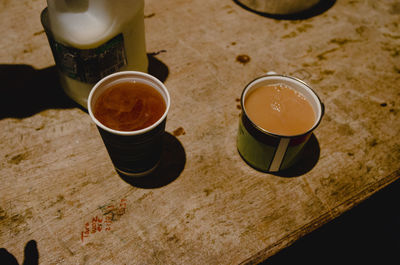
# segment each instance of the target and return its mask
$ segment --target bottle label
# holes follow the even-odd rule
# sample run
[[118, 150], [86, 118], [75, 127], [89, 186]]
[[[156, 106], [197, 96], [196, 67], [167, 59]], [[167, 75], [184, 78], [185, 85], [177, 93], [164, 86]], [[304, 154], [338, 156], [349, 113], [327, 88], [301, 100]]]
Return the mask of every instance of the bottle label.
[[124, 39], [122, 33], [96, 48], [88, 49], [79, 49], [62, 44], [56, 41], [52, 38], [48, 38], [57, 67], [66, 75], [69, 77], [82, 82], [94, 84], [102, 78], [117, 71], [123, 66], [127, 65], [127, 59], [124, 44]]

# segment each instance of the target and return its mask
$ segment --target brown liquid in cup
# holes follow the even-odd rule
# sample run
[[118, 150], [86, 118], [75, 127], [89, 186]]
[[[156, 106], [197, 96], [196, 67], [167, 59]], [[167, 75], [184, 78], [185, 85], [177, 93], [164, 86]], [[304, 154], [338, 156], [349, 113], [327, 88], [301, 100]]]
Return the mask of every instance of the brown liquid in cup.
[[122, 131], [133, 131], [143, 129], [149, 127], [160, 119], [166, 110], [166, 104], [161, 94], [156, 89], [149, 85], [138, 82], [133, 81], [129, 82], [120, 82], [108, 88], [102, 93], [94, 104], [93, 113], [96, 118], [104, 125], [112, 129]]
[[316, 116], [314, 111], [311, 105], [305, 97], [299, 92], [294, 90], [283, 84], [275, 84], [258, 87], [249, 92], [245, 99], [244, 106], [248, 116], [255, 124], [269, 132], [280, 135], [290, 136], [304, 133], [311, 129], [315, 122]]

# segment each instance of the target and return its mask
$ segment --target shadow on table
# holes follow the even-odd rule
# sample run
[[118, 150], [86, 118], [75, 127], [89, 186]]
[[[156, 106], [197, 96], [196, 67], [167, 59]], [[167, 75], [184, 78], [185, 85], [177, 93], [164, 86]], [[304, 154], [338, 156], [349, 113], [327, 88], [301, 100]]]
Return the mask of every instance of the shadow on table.
[[243, 8], [247, 10], [255, 13], [262, 16], [280, 20], [302, 20], [317, 16], [325, 12], [329, 9], [335, 4], [336, 0], [320, 0], [317, 4], [306, 10], [297, 13], [284, 15], [272, 14], [265, 13], [263, 12], [257, 11], [248, 7], [241, 3], [237, 0], [233, 0], [234, 2]]
[[299, 154], [299, 159], [295, 163], [295, 164], [288, 169], [275, 173], [273, 174], [282, 177], [294, 177], [299, 176], [305, 174], [311, 170], [317, 163], [319, 159], [320, 155], [320, 147], [317, 139], [313, 132], [309, 139], [303, 148], [300, 155]]
[[55, 66], [39, 70], [34, 69], [31, 65], [0, 65], [0, 78], [2, 85], [0, 89], [1, 93], [0, 102], [0, 119], [9, 118], [23, 118], [31, 116], [41, 111], [48, 109], [61, 109], [78, 107], [77, 104], [64, 94], [59, 83], [57, 71]]
[[[26, 245], [24, 251], [24, 260], [22, 264], [23, 265], [38, 265], [39, 263], [39, 255], [37, 247], [37, 244], [35, 240], [30, 240]], [[0, 248], [0, 264], [9, 265], [19, 265], [19, 264], [16, 258], [4, 248]]]
[[[0, 67], [0, 79], [2, 83], [0, 90], [1, 95], [0, 100], [0, 119], [9, 118], [25, 118], [47, 109], [57, 109], [80, 108], [86, 111], [78, 104], [69, 98], [64, 92], [59, 82], [58, 73], [56, 67], [54, 66], [38, 70], [29, 65], [24, 65], [2, 64]], [[167, 79], [169, 72], [168, 67], [154, 56], [161, 52], [148, 54], [149, 64], [148, 72], [163, 82]]]
[[186, 162], [186, 156], [185, 151], [182, 145], [176, 137], [166, 132], [163, 137], [163, 151], [160, 163], [156, 169], [149, 175], [142, 177], [131, 177], [120, 174], [120, 177], [126, 182], [133, 186], [146, 189], [159, 188], [167, 185], [177, 179], [183, 170], [185, 166]]

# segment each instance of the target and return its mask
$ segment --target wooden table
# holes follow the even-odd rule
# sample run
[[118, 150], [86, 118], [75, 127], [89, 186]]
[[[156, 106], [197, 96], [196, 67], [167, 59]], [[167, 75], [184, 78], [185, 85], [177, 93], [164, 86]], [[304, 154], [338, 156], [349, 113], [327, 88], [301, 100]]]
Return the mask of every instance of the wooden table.
[[[22, 262], [24, 245], [30, 240], [36, 240], [41, 264], [254, 264], [267, 258], [301, 237], [340, 215], [372, 194], [399, 178], [400, 142], [400, 4], [396, 1], [338, 1], [322, 14], [301, 20], [279, 20], [261, 16], [244, 9], [232, 1], [193, 0], [160, 1], [146, 0], [145, 17], [147, 53], [160, 53], [152, 56], [150, 72], [163, 80], [170, 91], [172, 103], [167, 123], [166, 150], [159, 173], [145, 181], [125, 181], [115, 172], [99, 134], [86, 112], [76, 106], [61, 92], [51, 52], [39, 18], [46, 1], [25, 1], [0, 1], [0, 64], [1, 69], [0, 128], [0, 245]], [[235, 143], [239, 114], [238, 99], [244, 86], [254, 78], [270, 70], [303, 78], [314, 88], [326, 105], [326, 115], [307, 146], [302, 160], [291, 172], [275, 175], [258, 172], [247, 165], [238, 154]]]

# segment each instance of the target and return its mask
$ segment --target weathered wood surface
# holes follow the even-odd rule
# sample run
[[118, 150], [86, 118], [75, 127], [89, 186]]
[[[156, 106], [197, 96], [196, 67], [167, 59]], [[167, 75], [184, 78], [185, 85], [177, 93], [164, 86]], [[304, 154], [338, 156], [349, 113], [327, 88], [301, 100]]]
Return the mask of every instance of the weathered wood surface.
[[[165, 1], [147, 0], [145, 10], [146, 40], [148, 53], [161, 51], [152, 62], [153, 73], [164, 79], [173, 100], [167, 124], [167, 153], [163, 161], [163, 169], [156, 178], [143, 183], [127, 183], [116, 174], [99, 135], [88, 114], [71, 103], [59, 90], [53, 59], [39, 19], [40, 12], [46, 5], [46, 1], [5, 1], [0, 1], [1, 121], [0, 126], [0, 245], [22, 262], [24, 245], [31, 239], [37, 242], [41, 264], [222, 264], [255, 263], [270, 256], [299, 238], [344, 212], [399, 177], [400, 143], [400, 24], [400, 6], [398, 1], [338, 1], [326, 12], [305, 20], [277, 20], [256, 15], [227, 0]], [[307, 148], [305, 158], [296, 170], [284, 177], [257, 172], [242, 161], [236, 150], [235, 142], [239, 112], [237, 101], [245, 84], [269, 70], [302, 77], [311, 84], [325, 103], [327, 113]], [[87, 223], [89, 235], [83, 238]], [[102, 230], [97, 227], [101, 218]]]

